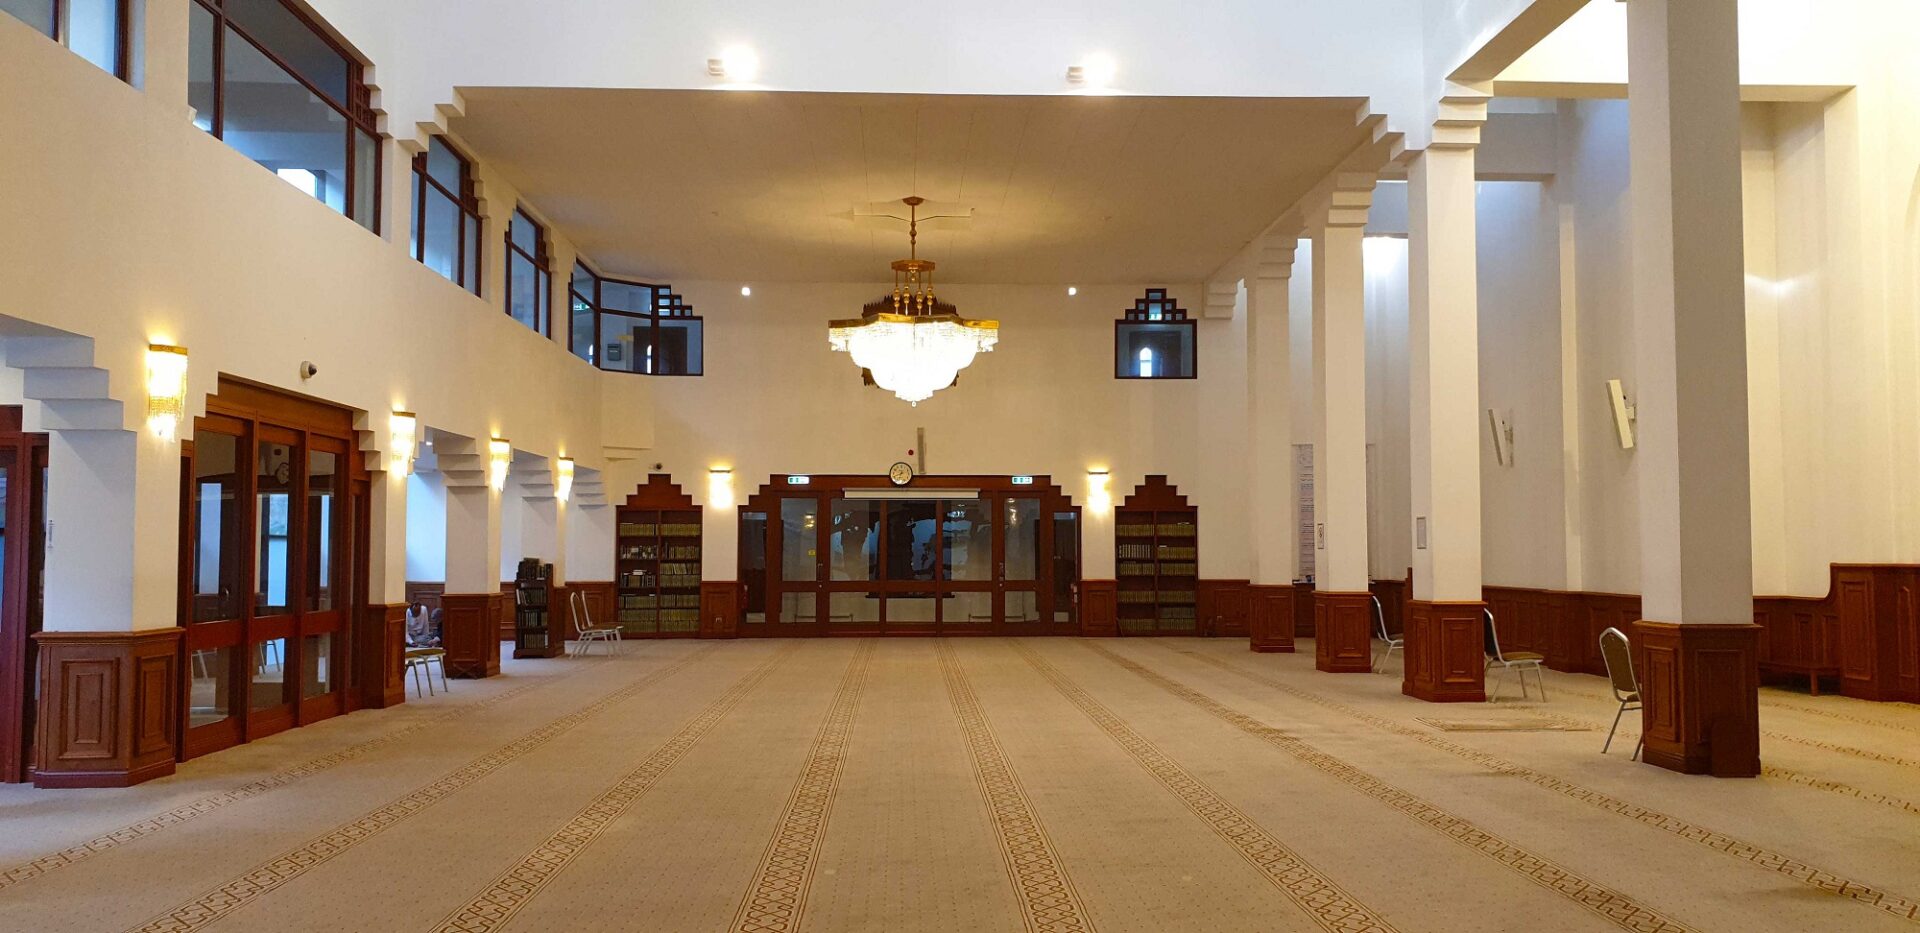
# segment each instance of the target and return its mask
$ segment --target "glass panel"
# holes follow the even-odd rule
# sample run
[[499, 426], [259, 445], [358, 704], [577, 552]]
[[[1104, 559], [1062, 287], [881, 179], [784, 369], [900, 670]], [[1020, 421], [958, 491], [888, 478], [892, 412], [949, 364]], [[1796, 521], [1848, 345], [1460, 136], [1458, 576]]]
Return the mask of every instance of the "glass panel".
[[240, 568], [245, 546], [241, 526], [244, 504], [237, 501], [241, 486], [240, 464], [241, 438], [211, 431], [199, 431], [195, 437], [193, 503], [194, 543], [192, 562], [192, 603], [190, 617], [195, 623], [239, 618]]
[[[4, 555], [6, 551], [5, 545], [6, 531], [6, 514], [9, 510], [4, 507], [7, 500], [7, 492], [9, 467], [0, 464], [0, 555]], [[6, 590], [5, 570], [8, 562], [0, 559], [0, 601], [2, 601]]]
[[600, 292], [601, 307], [606, 310], [627, 312], [644, 315], [651, 313], [653, 298], [653, 288], [649, 286], [610, 280], [602, 280]]
[[[230, 19], [246, 30], [253, 39], [342, 106], [348, 105], [348, 86], [352, 73], [351, 62], [279, 0], [225, 0], [224, 6]], [[227, 55], [233, 55], [233, 47], [230, 43]]]
[[937, 601], [932, 593], [927, 592], [888, 595], [885, 600], [886, 627], [890, 630], [933, 628], [937, 609]]
[[879, 593], [851, 592], [835, 592], [829, 594], [830, 606], [829, 625], [872, 629], [878, 627], [882, 602]]
[[1037, 559], [1040, 517], [1040, 504], [1037, 498], [1008, 499], [1006, 504], [1003, 579], [1014, 581], [1031, 581], [1037, 579]]
[[703, 373], [703, 322], [696, 318], [663, 318], [658, 321], [653, 372], [658, 374], [679, 375], [699, 375]]
[[743, 609], [746, 623], [758, 624], [766, 622], [767, 530], [767, 514], [763, 512], [741, 512], [739, 577], [747, 590]]
[[579, 294], [590, 303], [595, 293], [595, 276], [584, 264], [577, 262], [573, 268], [569, 284], [571, 289]]
[[481, 294], [480, 269], [481, 258], [480, 237], [480, 225], [478, 219], [468, 214], [468, 219], [464, 226], [464, 236], [466, 243], [464, 254], [465, 271], [461, 282], [475, 295]]
[[946, 593], [942, 601], [942, 624], [946, 626], [982, 626], [992, 622], [992, 593], [981, 591]]
[[886, 513], [887, 529], [887, 550], [886, 571], [887, 579], [899, 581], [931, 581], [934, 577], [936, 503], [929, 501], [896, 501], [887, 503]]
[[450, 192], [459, 195], [463, 190], [462, 184], [464, 160], [437, 137], [430, 138], [427, 152], [426, 167], [428, 175]]
[[[818, 513], [817, 503], [815, 499], [788, 498], [781, 501], [782, 535], [783, 581], [817, 581], [817, 535]], [[808, 616], [813, 614], [809, 609]]]
[[576, 356], [591, 363], [595, 360], [594, 308], [588, 299], [578, 292], [570, 292], [570, 348]]
[[984, 581], [993, 579], [992, 554], [992, 520], [988, 500], [954, 500], [943, 503], [945, 510], [942, 525], [943, 579], [953, 580]]
[[424, 244], [419, 254], [423, 263], [446, 278], [457, 282], [460, 258], [457, 254], [461, 232], [460, 225], [462, 214], [455, 203], [430, 185], [425, 185], [425, 216], [417, 234]]
[[1073, 588], [1079, 579], [1079, 529], [1078, 516], [1071, 512], [1055, 512], [1054, 517], [1052, 561], [1054, 604], [1054, 620], [1058, 622], [1071, 622]]
[[831, 505], [831, 524], [828, 532], [830, 579], [838, 581], [863, 581], [879, 579], [879, 535], [882, 503], [878, 501], [835, 499]]
[[332, 646], [331, 634], [323, 633], [306, 636], [303, 640], [301, 694], [303, 700], [324, 695], [333, 690]]
[[1191, 378], [1194, 374], [1194, 326], [1189, 322], [1173, 323], [1121, 323], [1116, 330], [1116, 376], [1128, 378]]
[[804, 623], [812, 623], [816, 621], [817, 605], [817, 594], [810, 592], [783, 592], [781, 596], [781, 607], [778, 621], [783, 624]]
[[231, 714], [231, 662], [233, 649], [228, 647], [192, 650], [190, 660], [189, 727], [199, 727], [227, 719]]
[[337, 474], [337, 457], [333, 452], [311, 451], [308, 460], [307, 520], [304, 531], [306, 574], [306, 608], [310, 611], [325, 611], [335, 608], [337, 587], [334, 536], [340, 478]]
[[121, 33], [119, 12], [120, 0], [67, 0], [68, 12], [67, 44], [75, 52], [107, 72], [117, 74]]
[[49, 37], [55, 36], [56, 12], [55, 0], [0, 0], [0, 10], [12, 15], [37, 31]]
[[538, 256], [539, 226], [521, 210], [516, 209], [509, 225], [509, 242], [532, 256]]
[[379, 143], [377, 138], [361, 130], [354, 129], [355, 144], [352, 218], [362, 226], [370, 231], [376, 230], [378, 225], [378, 202], [376, 196], [378, 184]]
[[269, 709], [284, 704], [286, 700], [285, 685], [287, 639], [277, 638], [252, 645], [252, 663], [250, 701], [250, 708], [256, 710]]
[[287, 444], [261, 443], [258, 447], [255, 492], [256, 575], [254, 585], [254, 615], [259, 616], [282, 614], [289, 610], [291, 567], [291, 530], [290, 501], [294, 487], [294, 449]]
[[1041, 618], [1038, 602], [1038, 593], [1034, 591], [1019, 591], [1009, 590], [1004, 594], [1005, 622], [1012, 624], [1030, 624], [1039, 622]]
[[341, 113], [318, 98], [229, 27], [225, 37], [223, 74], [224, 88], [222, 136], [231, 146], [273, 171], [284, 180], [341, 212], [346, 212], [346, 175], [347, 121]]
[[606, 370], [639, 373], [648, 373], [651, 354], [650, 337], [650, 321], [646, 318], [604, 313], [599, 316], [600, 328], [601, 368]]
[[216, 106], [215, 101], [214, 47], [216, 35], [214, 16], [211, 12], [197, 3], [189, 3], [190, 13], [188, 92], [193, 124], [208, 133], [213, 130]]
[[537, 266], [525, 255], [509, 248], [508, 257], [510, 279], [508, 293], [508, 310], [511, 317], [532, 329], [539, 330], [539, 287]]

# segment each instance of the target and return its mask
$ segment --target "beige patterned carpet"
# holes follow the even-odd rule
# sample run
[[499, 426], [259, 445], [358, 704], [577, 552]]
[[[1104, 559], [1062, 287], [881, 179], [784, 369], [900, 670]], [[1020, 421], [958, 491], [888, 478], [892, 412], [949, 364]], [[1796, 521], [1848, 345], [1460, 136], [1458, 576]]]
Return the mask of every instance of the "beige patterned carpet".
[[127, 790], [50, 791], [0, 786], [0, 931], [327, 930], [943, 931], [1920, 930], [1920, 708], [1767, 689], [1762, 697], [1764, 777], [1737, 782], [1682, 776], [1630, 762], [1632, 713], [1609, 755], [1598, 754], [1614, 709], [1600, 678], [1547, 673], [1549, 699], [1438, 707], [1401, 697], [1398, 676], [1316, 674], [1309, 641], [1298, 655], [1250, 655], [1240, 640], [910, 639], [629, 643], [617, 658], [507, 662], [504, 675], [389, 711], [356, 713], [196, 761], [172, 777]]

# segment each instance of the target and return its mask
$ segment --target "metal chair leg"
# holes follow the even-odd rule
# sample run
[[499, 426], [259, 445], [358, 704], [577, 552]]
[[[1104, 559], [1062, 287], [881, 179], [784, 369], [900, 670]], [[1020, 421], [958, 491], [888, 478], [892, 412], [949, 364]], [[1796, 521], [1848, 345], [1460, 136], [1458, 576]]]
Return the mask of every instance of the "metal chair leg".
[[1495, 672], [1494, 688], [1488, 693], [1487, 702], [1492, 703], [1496, 701], [1503, 684], [1504, 675], [1506, 670], [1504, 666], [1499, 666]]
[[447, 673], [443, 655], [437, 659], [442, 672], [442, 691], [450, 693], [450, 686], [447, 680]]
[[1622, 700], [1616, 713], [1616, 717], [1613, 723], [1603, 747], [1603, 756], [1610, 748], [1610, 743], [1616, 732], [1620, 721], [1626, 709], [1626, 703]]
[[1633, 754], [1630, 760], [1635, 761], [1639, 760], [1640, 755], [1644, 745], [1644, 735], [1643, 733], [1637, 743]]

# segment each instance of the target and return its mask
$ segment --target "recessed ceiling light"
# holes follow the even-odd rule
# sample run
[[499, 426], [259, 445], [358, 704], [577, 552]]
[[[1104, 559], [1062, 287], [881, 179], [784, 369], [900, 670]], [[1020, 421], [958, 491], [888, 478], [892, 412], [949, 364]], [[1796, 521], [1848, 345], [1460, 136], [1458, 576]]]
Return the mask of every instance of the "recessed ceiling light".
[[739, 293], [743, 296], [751, 296], [752, 290], [750, 286], [742, 286]]
[[735, 82], [751, 82], [757, 77], [759, 66], [757, 55], [752, 49], [745, 46], [736, 45], [723, 50], [719, 58], [711, 58], [707, 60], [708, 73], [712, 76]]
[[1067, 289], [1067, 294], [1070, 296], [1077, 296], [1077, 287], [1069, 286]]

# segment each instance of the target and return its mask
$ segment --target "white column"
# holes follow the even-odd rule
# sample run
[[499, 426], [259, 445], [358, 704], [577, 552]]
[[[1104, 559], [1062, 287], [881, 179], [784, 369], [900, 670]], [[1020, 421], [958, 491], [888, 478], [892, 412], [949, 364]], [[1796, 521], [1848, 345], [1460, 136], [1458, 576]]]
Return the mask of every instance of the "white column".
[[1633, 0], [1628, 7], [1634, 334], [1638, 374], [1638, 447], [1643, 618], [1662, 622], [1752, 623], [1752, 566], [1736, 0]]
[[[403, 465], [387, 462], [386, 469], [370, 473], [369, 582], [369, 601], [379, 604], [397, 605], [405, 602], [408, 496], [408, 474]], [[379, 456], [386, 458], [391, 456], [383, 451]]]
[[517, 476], [515, 486], [519, 499], [514, 505], [520, 510], [517, 554], [522, 557], [532, 557], [554, 565], [556, 583], [564, 582], [565, 556], [563, 552], [561, 532], [561, 514], [564, 510], [558, 499], [554, 483], [555, 469], [551, 458], [523, 453], [516, 455], [513, 469]]
[[1475, 154], [1480, 124], [1485, 118], [1485, 95], [1460, 89], [1441, 102], [1442, 117], [1429, 148], [1415, 156], [1409, 168], [1409, 399], [1411, 499], [1414, 526], [1406, 531], [1413, 539], [1414, 600], [1476, 603], [1482, 599], [1482, 577], [1480, 444]]
[[446, 592], [450, 594], [490, 594], [498, 592], [501, 545], [501, 495], [488, 484], [487, 440], [477, 441], [442, 433], [437, 435], [436, 452], [446, 484], [447, 519], [446, 524]]
[[1311, 217], [1314, 371], [1316, 426], [1315, 494], [1316, 504], [1316, 591], [1359, 594], [1369, 589], [1366, 470], [1366, 404], [1363, 239], [1375, 176], [1369, 173], [1344, 172], [1334, 176]]
[[1296, 233], [1272, 234], [1260, 249], [1249, 285], [1248, 337], [1248, 432], [1251, 450], [1249, 485], [1251, 503], [1252, 583], [1259, 585], [1289, 585], [1298, 575], [1291, 405], [1290, 289], [1298, 241]]

